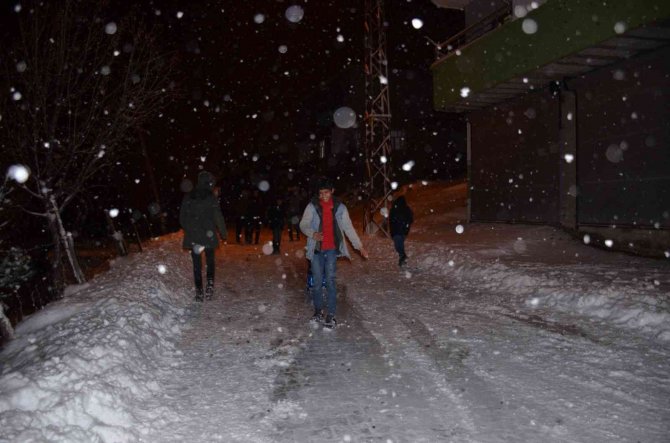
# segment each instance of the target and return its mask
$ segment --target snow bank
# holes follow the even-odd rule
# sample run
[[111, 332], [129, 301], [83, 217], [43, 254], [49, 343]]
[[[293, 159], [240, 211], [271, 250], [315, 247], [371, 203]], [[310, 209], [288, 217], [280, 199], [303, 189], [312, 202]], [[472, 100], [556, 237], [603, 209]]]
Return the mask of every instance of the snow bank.
[[[666, 293], [659, 290], [653, 279], [646, 281], [633, 280], [612, 282], [605, 273], [597, 271], [597, 266], [568, 269], [564, 266], [559, 266], [560, 272], [548, 272], [549, 265], [540, 263], [535, 266], [508, 265], [500, 261], [491, 259], [492, 255], [503, 256], [511, 255], [510, 251], [500, 251], [498, 255], [489, 250], [478, 252], [463, 248], [448, 248], [436, 245], [416, 256], [417, 266], [424, 271], [457, 279], [464, 283], [469, 282], [494, 294], [508, 294], [519, 299], [520, 303], [531, 309], [553, 308], [607, 321], [630, 330], [636, 330], [659, 341], [670, 342], [670, 299]], [[602, 281], [593, 275], [602, 275]]]
[[[15, 339], [3, 352], [2, 361], [6, 362], [0, 377], [0, 426], [3, 438], [12, 441], [124, 442], [136, 441], [169, 418], [161, 408], [149, 410], [143, 403], [162, 388], [155, 382], [167, 358], [175, 349], [175, 341], [181, 331], [184, 308], [191, 295], [182, 286], [191, 276], [181, 275], [188, 267], [177, 263], [185, 257], [172, 245], [159, 244], [145, 252], [117, 262], [110, 271], [75, 291], [70, 290], [64, 299], [47, 307], [18, 326]], [[157, 268], [157, 264], [164, 264], [168, 271], [161, 275]]]

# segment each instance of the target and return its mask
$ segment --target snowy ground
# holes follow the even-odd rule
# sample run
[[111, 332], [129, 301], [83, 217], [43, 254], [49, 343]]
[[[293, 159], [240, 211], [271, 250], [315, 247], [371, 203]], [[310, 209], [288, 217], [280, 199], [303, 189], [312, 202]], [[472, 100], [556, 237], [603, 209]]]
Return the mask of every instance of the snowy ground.
[[[407, 196], [417, 218], [408, 242], [409, 268], [400, 272], [389, 240], [364, 238], [372, 259], [338, 263], [340, 327], [333, 331], [309, 327], [310, 306], [305, 302], [303, 242], [284, 242], [282, 256], [265, 256], [260, 247], [228, 245], [218, 250], [217, 298], [202, 305], [192, 301], [190, 257], [180, 250], [179, 234], [159, 239], [143, 253], [117, 260], [107, 272], [20, 324], [15, 339], [0, 354], [0, 441], [287, 442], [291, 441], [472, 442], [668, 442], [670, 428], [670, 261], [646, 259], [591, 248], [550, 227], [463, 223], [465, 186], [417, 185]], [[459, 223], [465, 227], [461, 235], [454, 229]]]

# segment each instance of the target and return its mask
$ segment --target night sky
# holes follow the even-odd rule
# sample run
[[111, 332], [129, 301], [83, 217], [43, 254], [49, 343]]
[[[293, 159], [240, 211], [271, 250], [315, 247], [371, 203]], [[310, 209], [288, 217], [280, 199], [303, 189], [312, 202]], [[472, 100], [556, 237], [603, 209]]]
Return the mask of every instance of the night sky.
[[[157, 33], [162, 50], [174, 63], [171, 105], [144, 127], [146, 147], [156, 176], [163, 207], [172, 216], [181, 199], [180, 182], [185, 178], [194, 179], [199, 169], [206, 168], [219, 176], [225, 204], [235, 199], [241, 189], [255, 187], [259, 180], [268, 180], [271, 186], [268, 196], [282, 193], [290, 186], [308, 186], [306, 179], [317, 174], [332, 175], [341, 191], [359, 187], [364, 178], [363, 130], [361, 125], [345, 134], [348, 151], [338, 158], [322, 161], [314, 154], [320, 141], [331, 144], [334, 111], [343, 105], [351, 108], [361, 117], [364, 110], [363, 41], [364, 2], [358, 0], [318, 1], [231, 1], [185, 2], [173, 0], [157, 0], [136, 5], [126, 2], [108, 2], [108, 17], [99, 18], [101, 31], [107, 21], [121, 21], [131, 11]], [[463, 12], [437, 8], [428, 0], [387, 0], [389, 76], [394, 130], [404, 131], [402, 150], [392, 154], [394, 176], [401, 184], [415, 179], [447, 179], [464, 173], [464, 133], [458, 117], [432, 111], [432, 83], [429, 67], [433, 60], [433, 48], [425, 36], [439, 42], [463, 28]], [[109, 176], [98, 179], [105, 189], [93, 197], [96, 204], [134, 207], [144, 211], [152, 199], [138, 138], [137, 145]], [[297, 24], [286, 19], [286, 9], [296, 4], [303, 8], [304, 16]], [[2, 12], [6, 30], [12, 28], [13, 6]], [[411, 173], [401, 171], [401, 165], [410, 158], [418, 164]], [[413, 18], [423, 19], [424, 26], [417, 30], [410, 25]]]

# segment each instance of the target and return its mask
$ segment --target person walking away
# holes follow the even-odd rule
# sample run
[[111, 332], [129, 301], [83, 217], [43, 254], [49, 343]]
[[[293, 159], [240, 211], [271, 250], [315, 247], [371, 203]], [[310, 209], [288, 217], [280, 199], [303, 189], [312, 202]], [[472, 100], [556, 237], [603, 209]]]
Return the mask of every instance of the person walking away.
[[202, 171], [198, 176], [197, 186], [191, 192], [184, 196], [180, 210], [180, 224], [184, 231], [183, 248], [190, 250], [193, 263], [194, 279], [196, 292], [195, 297], [196, 301], [203, 301], [202, 268], [202, 252], [204, 251], [206, 259], [206, 275], [207, 281], [204, 296], [209, 299], [213, 297], [215, 272], [215, 250], [219, 244], [219, 239], [216, 234], [217, 229], [222, 242], [227, 236], [225, 221], [218, 203], [213, 192], [215, 181], [214, 176], [206, 171]]
[[262, 217], [265, 211], [264, 210], [262, 198], [257, 190], [254, 190], [248, 206], [247, 217], [247, 223], [245, 233], [245, 242], [248, 244], [259, 244], [260, 233], [263, 222]]
[[389, 215], [390, 232], [393, 240], [395, 249], [399, 255], [399, 266], [403, 266], [406, 262], [408, 257], [405, 252], [404, 244], [406, 236], [409, 234], [410, 227], [413, 222], [413, 213], [411, 209], [408, 205], [404, 196], [398, 196], [393, 203]]
[[277, 198], [272, 206], [268, 210], [267, 219], [273, 235], [272, 240], [273, 251], [272, 254], [276, 255], [280, 254], [280, 247], [282, 232], [284, 227], [285, 213], [283, 205], [283, 201], [281, 198]]
[[[328, 313], [325, 320], [324, 326], [331, 328], [337, 326], [336, 315], [336, 261], [338, 257], [350, 257], [344, 237], [348, 238], [354, 248], [360, 252], [361, 256], [367, 259], [368, 254], [353, 226], [347, 209], [343, 202], [333, 195], [334, 189], [332, 183], [324, 178], [318, 185], [318, 196], [312, 198], [306, 207], [299, 225], [302, 232], [307, 237], [306, 258], [310, 261], [314, 282], [320, 282], [325, 274], [328, 305]], [[321, 322], [323, 318], [322, 303], [322, 289], [320, 284], [316, 283], [312, 287], [311, 292], [314, 309], [312, 321]]]
[[240, 195], [235, 207], [236, 227], [235, 225], [236, 238], [235, 236], [236, 243], [241, 244], [242, 242], [242, 233], [244, 228], [245, 230], [247, 211], [248, 213], [249, 200], [248, 191], [242, 190]]

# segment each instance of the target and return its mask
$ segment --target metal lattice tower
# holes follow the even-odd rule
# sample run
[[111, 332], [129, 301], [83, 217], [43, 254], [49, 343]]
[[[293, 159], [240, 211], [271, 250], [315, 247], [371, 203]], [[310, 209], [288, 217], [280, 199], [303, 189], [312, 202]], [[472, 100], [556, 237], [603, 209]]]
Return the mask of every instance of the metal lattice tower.
[[384, 0], [365, 0], [365, 92], [366, 96], [365, 121], [365, 151], [368, 176], [367, 188], [368, 204], [365, 217], [365, 225], [367, 233], [373, 233], [375, 225], [388, 236], [388, 224], [384, 222], [385, 218], [380, 212], [384, 207], [388, 215], [389, 204], [388, 199], [391, 193], [391, 183], [389, 175], [390, 165], [390, 127], [391, 115], [389, 98], [388, 75], [388, 61], [386, 53], [386, 37], [384, 25]]

